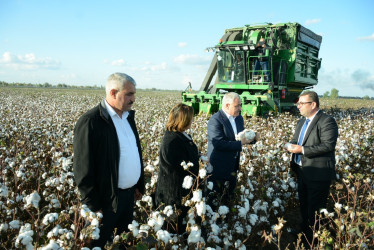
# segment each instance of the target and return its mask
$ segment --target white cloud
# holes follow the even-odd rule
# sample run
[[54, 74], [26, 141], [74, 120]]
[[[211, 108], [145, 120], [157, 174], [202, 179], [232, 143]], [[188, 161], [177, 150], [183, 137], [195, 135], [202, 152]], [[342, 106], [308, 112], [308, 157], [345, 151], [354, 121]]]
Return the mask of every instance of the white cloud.
[[374, 41], [374, 32], [372, 35], [365, 37], [359, 37], [358, 40], [365, 40]]
[[171, 67], [165, 62], [164, 62], [157, 64], [153, 64], [149, 62], [145, 62], [145, 65], [140, 67], [134, 67], [133, 70], [135, 71], [140, 70], [146, 73], [146, 74], [150, 74], [152, 72], [156, 72], [156, 73], [160, 71], [175, 71], [175, 67]]
[[332, 88], [335, 88], [339, 90], [339, 96], [357, 96], [361, 97], [367, 94], [370, 96], [374, 94], [374, 74], [368, 71], [364, 70], [335, 69], [327, 71], [323, 68], [319, 71], [319, 79], [318, 84], [314, 87], [318, 94], [322, 94], [327, 91], [331, 91]]
[[119, 60], [115, 60], [111, 62], [111, 65], [116, 66], [121, 66], [125, 65], [125, 63], [124, 59], [117, 59]]
[[105, 58], [103, 62], [106, 64], [109, 64], [113, 66], [122, 66], [126, 64], [124, 60], [124, 59], [111, 60], [113, 61], [106, 59]]
[[191, 55], [187, 54], [187, 55], [182, 54], [174, 58], [174, 62], [182, 64], [199, 65], [205, 64], [210, 62], [211, 60], [211, 58], [209, 57], [205, 57], [197, 55]]
[[178, 45], [178, 47], [182, 48], [187, 46], [187, 43], [185, 42], [179, 42]]
[[306, 20], [305, 23], [307, 25], [309, 25], [319, 23], [321, 22], [321, 19], [308, 19], [310, 20]]
[[164, 62], [158, 65], [155, 65], [151, 66], [151, 70], [153, 71], [157, 71], [166, 70], [167, 68], [167, 64]]
[[48, 57], [44, 58], [37, 58], [34, 53], [31, 53], [23, 55], [13, 55], [13, 54], [9, 52], [5, 52], [0, 59], [0, 64], [3, 64], [8, 67], [11, 67], [17, 70], [21, 70], [50, 69], [56, 69], [60, 68], [61, 64], [59, 61]]

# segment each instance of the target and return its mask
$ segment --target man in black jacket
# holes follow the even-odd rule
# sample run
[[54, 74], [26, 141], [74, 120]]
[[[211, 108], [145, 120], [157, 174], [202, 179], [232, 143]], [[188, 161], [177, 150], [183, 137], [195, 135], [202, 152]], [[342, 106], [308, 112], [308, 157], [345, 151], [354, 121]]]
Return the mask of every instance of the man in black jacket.
[[92, 243], [92, 247], [97, 246], [103, 248], [113, 233], [115, 227], [119, 234], [126, 230], [133, 218], [134, 200], [140, 199], [144, 190], [144, 173], [140, 142], [134, 118], [135, 111], [130, 109], [135, 100], [136, 87], [134, 79], [124, 73], [115, 73], [109, 76], [106, 85], [106, 98], [98, 105], [81, 116], [78, 121], [74, 131], [74, 177], [80, 193], [82, 203], [87, 205], [94, 212], [100, 211], [104, 214], [100, 230], [100, 238]]
[[319, 99], [317, 93], [313, 91], [304, 91], [300, 96], [297, 106], [303, 118], [299, 120], [296, 126], [295, 133], [291, 141], [291, 145], [287, 150], [292, 153], [291, 168], [296, 172], [298, 181], [298, 192], [300, 204], [300, 210], [302, 217], [301, 230], [306, 236], [309, 242], [312, 240], [312, 229], [315, 224], [315, 213], [326, 206], [331, 181], [336, 179], [335, 166], [335, 148], [338, 136], [338, 127], [334, 118], [324, 113], [319, 107]]
[[[236, 140], [235, 136], [239, 133], [244, 130], [244, 120], [240, 113], [242, 108], [240, 96], [236, 93], [230, 92], [224, 95], [222, 102], [222, 109], [213, 115], [211, 117], [208, 122], [208, 148], [207, 155], [209, 158], [209, 164], [212, 166], [213, 170], [208, 180], [213, 183], [213, 189], [219, 196], [223, 204], [228, 205], [231, 197], [233, 196], [236, 185], [237, 177], [237, 172], [239, 169], [239, 165], [240, 153], [244, 144], [254, 143], [256, 140], [248, 140], [244, 138], [240, 141]], [[211, 197], [208, 200], [209, 205], [215, 209], [216, 207]]]

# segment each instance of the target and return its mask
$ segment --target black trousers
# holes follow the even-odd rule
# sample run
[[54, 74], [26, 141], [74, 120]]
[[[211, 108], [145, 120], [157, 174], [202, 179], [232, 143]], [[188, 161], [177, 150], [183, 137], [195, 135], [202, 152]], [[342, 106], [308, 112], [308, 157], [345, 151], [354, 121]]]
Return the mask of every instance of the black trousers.
[[226, 180], [218, 179], [212, 176], [208, 177], [208, 182], [212, 182], [213, 184], [213, 189], [212, 191], [208, 190], [206, 194], [207, 198], [207, 202], [211, 207], [214, 211], [218, 208], [215, 203], [214, 201], [215, 199], [217, 203], [218, 201], [218, 205], [224, 205], [228, 206], [230, 202], [231, 199], [233, 198], [237, 180], [236, 178], [236, 174], [234, 174], [228, 177]]
[[99, 228], [100, 230], [100, 239], [93, 241], [92, 246], [93, 247], [97, 246], [103, 249], [107, 241], [111, 240], [111, 237], [115, 228], [117, 228], [117, 235], [118, 235], [125, 231], [128, 231], [128, 225], [132, 223], [133, 218], [134, 204], [134, 188], [124, 189], [125, 190], [120, 189], [118, 196], [118, 202], [117, 211], [115, 212], [111, 209], [103, 209], [103, 219], [101, 224]]
[[316, 224], [315, 215], [316, 212], [319, 213], [319, 210], [326, 207], [331, 181], [332, 180], [324, 181], [313, 181], [307, 180], [300, 169], [297, 171], [298, 187], [298, 193], [300, 205], [300, 210], [302, 218], [301, 229], [306, 236], [309, 241], [312, 239], [313, 233], [312, 229], [315, 225], [318, 230], [318, 224]]

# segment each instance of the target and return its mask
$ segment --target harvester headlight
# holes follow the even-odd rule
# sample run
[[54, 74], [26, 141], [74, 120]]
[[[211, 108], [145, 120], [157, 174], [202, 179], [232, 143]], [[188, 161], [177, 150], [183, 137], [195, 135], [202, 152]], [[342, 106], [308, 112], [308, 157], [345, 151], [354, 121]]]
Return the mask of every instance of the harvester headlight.
[[255, 48], [255, 46], [251, 45], [250, 48], [250, 50], [254, 50]]
[[248, 46], [243, 46], [243, 50], [248, 50], [249, 49]]
[[240, 50], [240, 49], [237, 45], [235, 48], [236, 51]]

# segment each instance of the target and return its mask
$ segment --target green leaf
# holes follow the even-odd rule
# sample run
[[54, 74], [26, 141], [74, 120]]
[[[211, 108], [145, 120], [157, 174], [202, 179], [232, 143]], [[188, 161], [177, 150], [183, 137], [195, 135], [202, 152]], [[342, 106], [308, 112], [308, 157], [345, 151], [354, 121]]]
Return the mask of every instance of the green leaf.
[[146, 250], [149, 248], [147, 246], [141, 243], [139, 243], [136, 245], [136, 249], [139, 250]]

